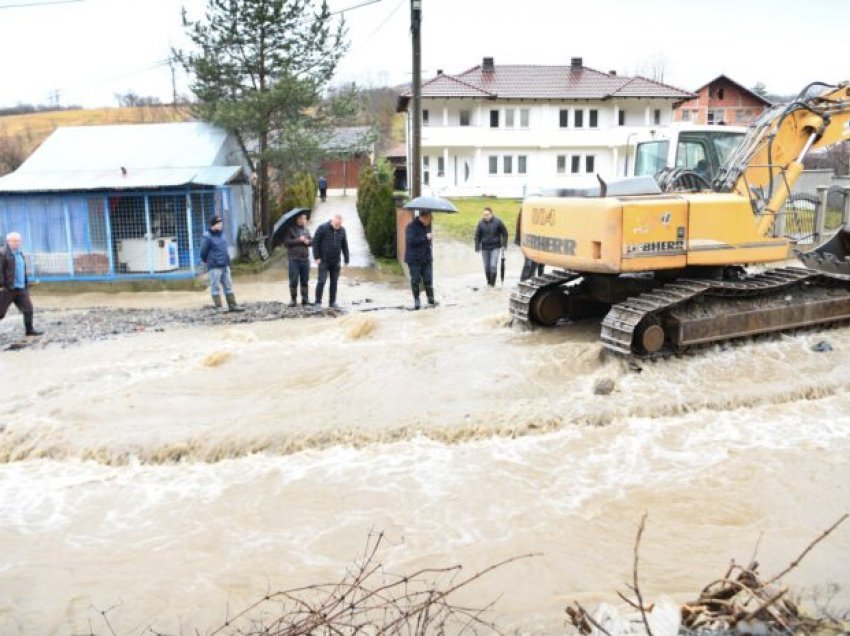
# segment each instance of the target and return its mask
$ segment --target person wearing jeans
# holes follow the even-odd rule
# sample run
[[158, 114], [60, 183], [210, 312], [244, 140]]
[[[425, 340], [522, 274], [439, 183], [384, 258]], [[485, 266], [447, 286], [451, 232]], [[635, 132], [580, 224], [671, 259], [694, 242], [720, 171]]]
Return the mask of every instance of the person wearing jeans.
[[209, 275], [210, 289], [215, 309], [220, 309], [222, 305], [220, 290], [223, 287], [229, 311], [240, 312], [245, 310], [237, 304], [232, 285], [230, 266], [230, 258], [227, 246], [227, 241], [222, 232], [223, 221], [221, 216], [215, 215], [210, 219], [208, 232], [204, 232], [200, 250], [200, 257], [207, 267]]
[[474, 239], [476, 252], [481, 252], [487, 283], [491, 287], [495, 285], [498, 268], [500, 250], [505, 249], [508, 243], [508, 231], [504, 224], [499, 218], [495, 217], [491, 208], [485, 207], [482, 213], [482, 218], [476, 227]]

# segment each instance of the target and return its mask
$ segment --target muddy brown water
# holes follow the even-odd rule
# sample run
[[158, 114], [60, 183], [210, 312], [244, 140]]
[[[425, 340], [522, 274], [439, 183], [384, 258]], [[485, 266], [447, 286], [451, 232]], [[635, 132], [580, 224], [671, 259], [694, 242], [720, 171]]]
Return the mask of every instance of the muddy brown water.
[[[540, 556], [498, 569], [464, 591], [460, 601], [483, 605], [498, 598], [490, 617], [505, 628], [538, 633], [562, 633], [567, 602], [613, 602], [631, 578], [633, 538], [643, 512], [649, 515], [640, 558], [644, 595], [687, 600], [724, 571], [729, 559], [748, 560], [756, 544], [764, 573], [779, 572], [816, 536], [850, 506], [850, 328], [837, 328], [706, 349], [698, 355], [644, 364], [638, 373], [617, 360], [601, 359], [595, 322], [535, 333], [510, 328], [506, 303], [520, 267], [519, 254], [510, 251], [506, 286], [483, 290], [479, 262], [468, 246], [443, 241], [437, 248], [438, 310], [354, 312], [356, 300], [390, 308], [409, 301], [407, 288], [364, 268], [345, 272], [339, 296], [351, 312], [345, 318], [289, 320], [230, 326], [196, 326], [0, 355], [3, 405], [0, 468], [0, 634], [108, 633], [95, 609], [107, 609], [115, 633], [207, 631], [267, 591], [338, 579], [363, 548], [370, 530], [385, 530], [389, 539], [380, 559], [395, 573], [459, 563], [470, 573], [517, 554], [540, 552]], [[840, 528], [786, 578], [790, 584], [846, 609], [850, 603], [850, 527]], [[134, 306], [187, 308], [207, 301], [201, 292], [35, 297], [38, 307]], [[280, 270], [237, 281], [237, 293], [246, 301], [280, 298], [285, 288]], [[594, 382], [613, 378], [616, 390], [609, 396], [593, 395]], [[826, 338], [834, 351], [815, 354], [810, 346]]]

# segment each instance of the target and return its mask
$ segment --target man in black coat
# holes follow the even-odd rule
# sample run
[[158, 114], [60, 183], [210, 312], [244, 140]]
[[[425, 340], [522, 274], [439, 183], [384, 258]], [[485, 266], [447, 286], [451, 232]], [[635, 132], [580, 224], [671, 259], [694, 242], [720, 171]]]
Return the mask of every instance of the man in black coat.
[[33, 306], [29, 294], [29, 283], [26, 271], [26, 264], [24, 256], [20, 248], [22, 241], [21, 235], [16, 232], [11, 232], [6, 237], [5, 247], [0, 251], [0, 319], [4, 318], [9, 307], [14, 304], [23, 315], [26, 336], [37, 336], [44, 333], [33, 328]]
[[345, 265], [349, 265], [349, 251], [345, 229], [342, 226], [342, 216], [336, 213], [329, 221], [322, 224], [318, 227], [314, 236], [312, 246], [314, 259], [318, 266], [318, 279], [315, 294], [315, 304], [321, 306], [323, 291], [326, 280], [330, 275], [329, 302], [330, 307], [338, 310], [339, 306], [336, 302], [338, 281], [341, 270], [341, 254], [344, 258]]
[[430, 307], [436, 305], [433, 288], [432, 258], [432, 240], [431, 217], [430, 212], [421, 212], [407, 227], [405, 231], [405, 252], [404, 259], [409, 268], [411, 280], [411, 288], [414, 300], [414, 309], [420, 309], [420, 280], [424, 285]]
[[[536, 275], [540, 276], [544, 273], [545, 265], [542, 263], [538, 263], [527, 257], [525, 257], [523, 266], [520, 277], [520, 281], [526, 280]], [[522, 217], [522, 211], [521, 209], [516, 220], [515, 244], [520, 247], [522, 244], [521, 233]]]
[[476, 227], [474, 239], [476, 252], [481, 252], [488, 286], [494, 286], [498, 269], [499, 251], [507, 247], [508, 241], [508, 231], [504, 224], [499, 218], [495, 217], [491, 208], [485, 207], [482, 214], [482, 218]]

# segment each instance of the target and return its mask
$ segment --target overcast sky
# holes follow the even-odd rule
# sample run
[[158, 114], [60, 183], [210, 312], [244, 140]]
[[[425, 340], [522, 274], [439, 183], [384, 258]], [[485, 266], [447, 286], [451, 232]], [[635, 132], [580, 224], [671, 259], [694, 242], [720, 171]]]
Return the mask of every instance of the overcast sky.
[[[850, 0], [690, 0], [423, 0], [422, 50], [425, 80], [439, 69], [456, 74], [479, 63], [484, 56], [495, 57], [496, 64], [568, 64], [571, 57], [582, 57], [585, 65], [602, 71], [615, 70], [622, 74], [648, 73], [653, 66], [664, 68], [664, 82], [692, 91], [721, 73], [749, 87], [761, 80], [772, 93], [793, 93], [815, 79], [832, 83], [850, 79]], [[116, 106], [115, 94], [129, 91], [170, 101], [172, 89], [171, 71], [165, 62], [172, 46], [186, 46], [180, 21], [181, 5], [195, 18], [202, 16], [207, 0], [85, 0], [34, 7], [11, 6], [48, 0], [0, 0], [0, 105], [47, 102], [58, 93], [59, 103], [92, 106]], [[393, 85], [410, 81], [410, 0], [328, 0], [331, 11], [345, 11], [351, 45], [333, 83], [354, 81], [366, 85]], [[178, 72], [178, 92], [187, 92], [187, 79]]]

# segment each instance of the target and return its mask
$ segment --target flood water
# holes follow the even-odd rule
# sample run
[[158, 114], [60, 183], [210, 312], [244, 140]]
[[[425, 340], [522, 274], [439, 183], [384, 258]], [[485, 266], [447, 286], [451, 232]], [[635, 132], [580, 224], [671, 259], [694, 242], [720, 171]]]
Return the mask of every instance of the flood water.
[[[410, 301], [406, 286], [363, 267], [344, 271], [339, 295], [348, 315], [239, 325], [176, 328], [72, 346], [0, 354], [4, 427], [0, 443], [0, 634], [110, 633], [96, 611], [105, 609], [116, 634], [207, 632], [268, 591], [339, 580], [375, 529], [388, 535], [381, 559], [394, 573], [461, 563], [469, 574], [517, 554], [541, 554], [497, 569], [464, 591], [463, 601], [482, 606], [498, 598], [490, 617], [504, 628], [544, 634], [564, 632], [564, 608], [570, 601], [615, 603], [631, 577], [634, 536], [643, 512], [649, 513], [641, 551], [642, 592], [650, 598], [665, 594], [684, 602], [724, 572], [730, 558], [748, 561], [756, 545], [764, 574], [778, 573], [850, 505], [850, 328], [841, 328], [743, 343], [629, 369], [622, 361], [600, 358], [597, 323], [527, 333], [510, 328], [506, 305], [520, 268], [520, 256], [510, 251], [506, 285], [483, 290], [479, 261], [469, 246], [443, 240], [435, 249], [438, 309], [416, 312], [392, 308]], [[837, 584], [833, 605], [850, 607], [850, 527], [842, 527], [812, 551], [786, 581], [827, 601], [826, 585]], [[202, 291], [36, 297], [37, 308], [100, 306], [190, 306], [208, 302]], [[285, 292], [280, 269], [235, 282], [242, 301], [280, 299]], [[595, 396], [592, 386], [603, 377], [616, 382], [611, 396]], [[826, 338], [835, 349], [815, 354], [810, 346]], [[1, 328], [20, 328], [15, 311]]]

